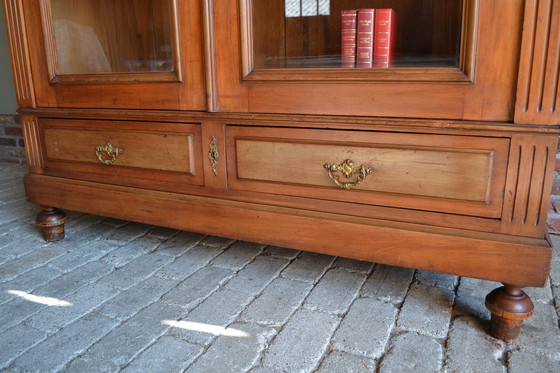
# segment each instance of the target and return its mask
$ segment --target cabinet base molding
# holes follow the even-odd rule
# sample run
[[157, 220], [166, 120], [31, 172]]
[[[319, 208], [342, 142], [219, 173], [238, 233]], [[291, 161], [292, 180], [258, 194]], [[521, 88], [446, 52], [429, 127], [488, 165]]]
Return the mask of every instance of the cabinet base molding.
[[546, 283], [552, 250], [549, 240], [453, 229], [432, 227], [351, 216], [252, 203], [119, 186], [32, 174], [24, 179], [29, 202], [45, 205], [49, 204], [62, 208], [167, 227], [255, 242], [403, 267], [439, 272], [525, 286], [543, 287]]

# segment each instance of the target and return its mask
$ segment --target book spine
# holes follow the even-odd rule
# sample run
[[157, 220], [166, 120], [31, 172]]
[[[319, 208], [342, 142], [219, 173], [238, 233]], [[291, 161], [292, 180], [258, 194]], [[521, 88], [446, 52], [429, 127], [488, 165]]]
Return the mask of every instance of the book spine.
[[356, 53], [357, 67], [372, 67], [373, 59], [374, 28], [375, 10], [373, 9], [359, 9], [357, 19], [357, 49]]
[[387, 68], [392, 66], [393, 57], [396, 32], [396, 15], [393, 9], [376, 9], [374, 47], [373, 52], [374, 58], [373, 67], [380, 68]]
[[356, 53], [356, 34], [357, 10], [345, 10], [341, 12], [341, 67], [355, 67]]

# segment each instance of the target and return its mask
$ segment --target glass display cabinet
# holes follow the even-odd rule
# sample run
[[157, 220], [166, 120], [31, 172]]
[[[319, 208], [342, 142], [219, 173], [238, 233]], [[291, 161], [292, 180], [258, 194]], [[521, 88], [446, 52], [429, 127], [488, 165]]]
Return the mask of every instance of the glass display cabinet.
[[66, 217], [60, 209], [70, 209], [118, 218], [369, 261], [502, 282], [504, 286], [490, 293], [485, 302], [492, 315], [490, 334], [508, 341], [517, 338], [523, 320], [531, 316], [534, 305], [521, 288], [546, 285], [552, 252], [546, 222], [560, 123], [560, 1], [550, 0], [107, 0], [3, 0], [29, 168], [25, 183], [28, 201], [45, 206], [37, 221], [47, 240], [63, 239]]

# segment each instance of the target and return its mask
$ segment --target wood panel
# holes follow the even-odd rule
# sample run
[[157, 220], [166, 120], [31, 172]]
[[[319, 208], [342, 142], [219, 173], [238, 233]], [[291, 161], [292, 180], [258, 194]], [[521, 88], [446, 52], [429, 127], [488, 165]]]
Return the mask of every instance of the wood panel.
[[[123, 185], [132, 185], [130, 179], [147, 179], [198, 185], [202, 185], [204, 179], [202, 163], [200, 137], [200, 125], [192, 124], [152, 124], [144, 122], [126, 122], [83, 120], [62, 120], [40, 119], [40, 138], [42, 143], [46, 172], [55, 175], [67, 174], [73, 173], [74, 177], [85, 178], [89, 173], [92, 180], [101, 180]], [[100, 162], [96, 153], [97, 146], [104, 146], [108, 143], [122, 149], [122, 153], [117, 155], [113, 163], [107, 165]], [[107, 154], [100, 152], [103, 159], [107, 158]]]
[[515, 123], [521, 123], [548, 125], [560, 125], [560, 0], [527, 0], [525, 7], [524, 32], [521, 52], [515, 116]]
[[33, 83], [31, 75], [31, 70], [27, 39], [26, 20], [23, 13], [23, 0], [5, 0], [3, 3], [7, 29], [8, 42], [10, 47], [11, 55], [11, 62], [18, 105], [20, 107], [35, 107], [36, 104]]
[[[500, 217], [502, 196], [509, 143], [508, 139], [496, 139], [469, 137], [435, 136], [415, 134], [400, 135], [378, 132], [323, 131], [231, 127], [227, 129], [228, 146], [229, 186], [234, 189], [293, 195], [358, 203], [491, 217]], [[335, 185], [324, 168], [325, 163], [340, 164], [347, 159], [352, 159], [356, 165], [373, 168], [373, 173], [367, 176], [359, 186], [352, 190], [342, 190]], [[353, 181], [358, 175], [354, 175], [349, 181]]]
[[109, 143], [116, 147], [123, 149], [122, 153], [117, 156], [112, 164], [116, 167], [121, 166], [168, 171], [183, 172], [192, 175], [196, 174], [193, 144], [193, 134], [146, 133], [131, 131], [101, 131], [94, 129], [69, 129], [51, 128], [47, 125], [43, 129], [46, 155], [49, 160], [60, 161], [72, 161], [98, 164], [95, 150], [97, 146], [104, 146]]

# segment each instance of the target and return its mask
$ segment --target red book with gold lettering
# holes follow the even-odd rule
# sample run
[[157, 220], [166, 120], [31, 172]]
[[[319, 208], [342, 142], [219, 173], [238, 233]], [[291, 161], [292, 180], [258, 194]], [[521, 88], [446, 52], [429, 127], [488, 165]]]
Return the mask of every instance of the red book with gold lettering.
[[374, 21], [376, 13], [376, 9], [359, 9], [357, 12], [357, 30], [356, 67], [372, 67], [373, 61], [374, 30]]
[[375, 26], [375, 33], [373, 53], [373, 67], [380, 68], [386, 68], [391, 67], [394, 53], [394, 49], [396, 34], [396, 15], [394, 9], [376, 9]]
[[357, 10], [345, 10], [341, 12], [341, 67], [355, 67], [356, 57], [356, 32]]

